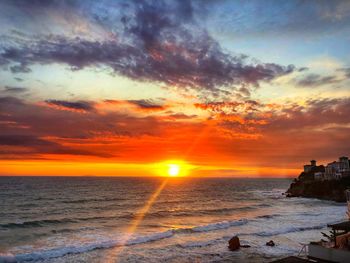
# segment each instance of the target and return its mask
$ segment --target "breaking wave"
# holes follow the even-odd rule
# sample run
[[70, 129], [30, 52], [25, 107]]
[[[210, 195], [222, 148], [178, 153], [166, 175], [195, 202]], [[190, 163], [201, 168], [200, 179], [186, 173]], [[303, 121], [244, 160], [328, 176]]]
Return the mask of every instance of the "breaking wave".
[[95, 242], [81, 245], [61, 247], [29, 253], [24, 254], [10, 255], [0, 255], [0, 262], [32, 261], [45, 260], [53, 258], [61, 257], [68, 254], [77, 254], [86, 252], [91, 251], [97, 249], [105, 249], [125, 245], [127, 246], [156, 241], [162, 239], [169, 238], [175, 235], [175, 234], [212, 231], [228, 228], [233, 226], [237, 226], [245, 224], [249, 221], [246, 220], [239, 220], [235, 221], [226, 221], [188, 228], [171, 229], [166, 231], [145, 236], [141, 236], [129, 239], [126, 243], [120, 240], [102, 240]]
[[319, 225], [303, 227], [288, 227], [283, 229], [272, 231], [265, 231], [254, 233], [254, 235], [265, 237], [278, 235], [283, 234], [291, 233], [296, 232], [300, 232], [310, 230], [314, 230], [321, 229], [327, 226], [325, 225], [327, 224], [321, 224]]

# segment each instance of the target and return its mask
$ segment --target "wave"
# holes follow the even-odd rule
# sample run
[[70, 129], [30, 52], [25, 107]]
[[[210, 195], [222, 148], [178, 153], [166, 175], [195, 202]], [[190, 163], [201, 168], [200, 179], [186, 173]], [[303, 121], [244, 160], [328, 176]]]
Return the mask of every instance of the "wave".
[[304, 227], [289, 227], [282, 229], [271, 231], [264, 231], [251, 234], [252, 235], [254, 235], [264, 237], [273, 236], [283, 234], [291, 233], [296, 232], [300, 232], [310, 230], [314, 230], [321, 229], [327, 226], [327, 224], [321, 224], [319, 225], [310, 226]]
[[175, 211], [163, 210], [150, 213], [146, 214], [145, 218], [156, 218], [169, 216], [174, 217], [180, 217], [204, 215], [213, 215], [220, 214], [229, 213], [237, 211], [248, 211], [256, 209], [253, 207], [238, 207], [236, 208], [225, 208], [211, 209], [191, 210], [183, 210]]
[[126, 199], [124, 198], [92, 198], [90, 199], [85, 199], [67, 200], [63, 200], [62, 203], [71, 204], [77, 204], [93, 202], [100, 202], [117, 201], [121, 201]]
[[[144, 236], [140, 236], [134, 237], [125, 242], [122, 238], [118, 239], [104, 240], [99, 240], [95, 242], [69, 246], [60, 247], [23, 254], [11, 255], [0, 255], [0, 262], [32, 261], [45, 260], [64, 256], [68, 254], [77, 254], [87, 252], [98, 249], [106, 249], [121, 246], [123, 245], [128, 246], [144, 243], [152, 242], [163, 239], [172, 237], [177, 234], [196, 233], [206, 232], [227, 229], [231, 227], [245, 225], [252, 221], [245, 219], [239, 220], [218, 222], [205, 225], [183, 228], [173, 229]], [[303, 227], [288, 227], [279, 229], [272, 231], [264, 231], [253, 233], [236, 233], [237, 235], [242, 236], [253, 235], [262, 237], [266, 237], [290, 233], [324, 228], [326, 224]], [[191, 242], [183, 244], [179, 244], [180, 247], [203, 247], [211, 245], [223, 240], [219, 237], [218, 239], [206, 241]], [[276, 214], [271, 216], [280, 216]]]
[[[58, 219], [45, 219], [29, 221], [19, 222], [4, 223], [0, 225], [1, 228], [24, 228], [37, 227], [41, 227], [49, 225], [55, 225], [69, 223], [78, 223], [82, 221], [102, 220], [119, 219], [130, 219], [130, 220], [134, 218], [139, 214], [137, 213], [129, 213], [131, 214], [121, 215], [97, 216], [83, 217], [62, 218]], [[160, 215], [155, 215], [156, 218]]]
[[270, 219], [283, 216], [282, 214], [268, 214], [266, 215], [261, 215], [254, 218], [258, 219]]
[[66, 223], [71, 223], [76, 222], [76, 221], [72, 219], [68, 219], [64, 218], [66, 219], [59, 219], [48, 220], [50, 219], [43, 220], [39, 220], [29, 221], [10, 223], [0, 224], [0, 227], [5, 228], [18, 228], [37, 227], [41, 227], [45, 225], [55, 224]]
[[242, 219], [240, 220], [230, 221], [226, 221], [199, 226], [194, 227], [186, 229], [184, 230], [195, 232], [205, 232], [217, 230], [230, 228], [230, 227], [243, 225], [248, 223], [248, 220], [246, 219]]
[[116, 247], [121, 246], [127, 246], [144, 243], [155, 241], [173, 236], [174, 234], [172, 230], [169, 230], [164, 232], [158, 233], [152, 235], [136, 237], [125, 242], [121, 239], [122, 240], [102, 240], [98, 242], [86, 243], [82, 245], [61, 247], [45, 250], [28, 253], [22, 254], [12, 255], [8, 254], [4, 255], [0, 255], [0, 262], [6, 263], [13, 262], [21, 262], [32, 261], [47, 260], [52, 258], [56, 258], [64, 256], [68, 254], [78, 254], [98, 249], [104, 249]]
[[50, 225], [54, 225], [70, 223], [77, 223], [80, 221], [98, 220], [113, 219], [118, 218], [118, 216], [94, 216], [92, 217], [83, 217], [71, 218], [51, 219], [35, 220], [31, 221], [17, 222], [1, 224], [0, 225], [1, 228], [6, 228], [10, 229], [17, 228], [23, 228], [38, 227], [42, 227]]
[[144, 236], [139, 236], [131, 239], [126, 242], [121, 241], [124, 239], [114, 240], [101, 240], [96, 242], [83, 244], [84, 245], [74, 246], [59, 247], [51, 249], [22, 254], [12, 255], [0, 255], [0, 262], [34, 261], [43, 260], [47, 260], [51, 258], [55, 258], [64, 256], [68, 254], [77, 254], [86, 252], [98, 249], [104, 249], [116, 247], [124, 245], [129, 246], [138, 244], [151, 242], [171, 237], [177, 234], [199, 232], [203, 232], [212, 231], [229, 228], [229, 227], [242, 225], [247, 223], [249, 221], [245, 220], [227, 221], [219, 222], [206, 225], [187, 228], [171, 229], [166, 231]]
[[238, 212], [255, 210], [258, 208], [262, 208], [269, 207], [272, 205], [266, 204], [258, 204], [250, 206], [234, 207], [227, 207], [211, 209], [185, 210], [172, 211], [166, 210], [161, 210], [146, 214], [145, 218], [157, 218], [171, 215], [173, 217], [194, 216], [203, 215], [213, 215], [229, 213], [234, 212]]

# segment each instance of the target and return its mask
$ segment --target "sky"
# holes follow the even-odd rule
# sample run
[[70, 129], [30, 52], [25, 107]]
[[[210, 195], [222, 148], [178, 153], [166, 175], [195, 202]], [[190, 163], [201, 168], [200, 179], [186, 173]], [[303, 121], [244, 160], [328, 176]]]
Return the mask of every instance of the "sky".
[[349, 155], [350, 141], [350, 2], [333, 0], [206, 1], [186, 0], [177, 1], [45, 0], [1, 0], [0, 8], [0, 175], [65, 175], [146, 176], [159, 175], [158, 167], [168, 163], [179, 163], [193, 176], [285, 177], [298, 175], [303, 165], [313, 158], [324, 164], [344, 155]]

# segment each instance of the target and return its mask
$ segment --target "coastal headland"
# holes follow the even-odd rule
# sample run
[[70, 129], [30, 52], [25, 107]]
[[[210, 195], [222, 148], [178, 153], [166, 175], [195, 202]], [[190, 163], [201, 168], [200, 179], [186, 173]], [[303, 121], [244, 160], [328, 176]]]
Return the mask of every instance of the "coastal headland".
[[326, 200], [330, 200], [338, 202], [346, 202], [346, 196], [345, 191], [350, 188], [350, 166], [348, 157], [340, 157], [338, 161], [331, 162], [325, 166], [321, 165], [317, 166], [315, 160], [311, 160], [311, 164], [307, 165], [304, 165], [304, 170], [291, 184], [286, 193], [288, 197], [299, 197], [316, 198]]

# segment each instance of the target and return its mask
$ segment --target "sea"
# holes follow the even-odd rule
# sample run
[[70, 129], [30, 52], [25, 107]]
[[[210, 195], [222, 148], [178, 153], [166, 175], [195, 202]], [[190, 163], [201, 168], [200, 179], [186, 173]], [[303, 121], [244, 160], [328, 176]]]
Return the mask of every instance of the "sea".
[[[303, 254], [303, 246], [309, 242], [323, 239], [321, 232], [328, 232], [327, 224], [341, 221], [346, 218], [346, 205], [336, 202], [302, 198], [288, 198], [283, 194], [291, 183], [291, 179], [198, 178], [94, 177], [0, 177], [0, 262], [268, 262], [285, 256]], [[242, 245], [250, 245], [237, 251], [230, 251], [227, 246], [230, 238], [237, 235]], [[267, 241], [274, 240], [275, 247], [266, 246]]]

